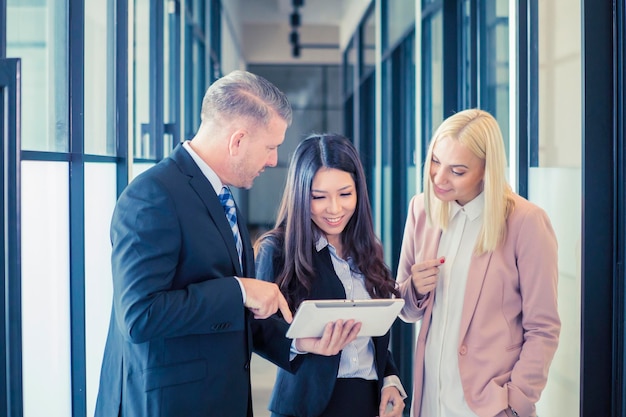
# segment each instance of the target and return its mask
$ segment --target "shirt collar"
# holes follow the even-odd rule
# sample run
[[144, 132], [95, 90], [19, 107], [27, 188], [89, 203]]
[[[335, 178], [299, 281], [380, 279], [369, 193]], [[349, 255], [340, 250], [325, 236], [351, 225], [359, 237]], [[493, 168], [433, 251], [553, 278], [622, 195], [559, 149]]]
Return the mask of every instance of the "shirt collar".
[[317, 252], [319, 252], [327, 246], [333, 247], [331, 246], [323, 234], [320, 234], [320, 235], [317, 240], [315, 245]]
[[484, 209], [484, 192], [482, 192], [472, 200], [463, 206], [459, 205], [456, 201], [451, 202], [450, 207], [450, 219], [455, 217], [459, 211], [463, 211], [466, 215], [470, 221], [472, 221], [479, 217], [482, 213]]
[[325, 236], [321, 232], [316, 240], [315, 247], [318, 253], [326, 247], [328, 247], [330, 254], [331, 252], [331, 257], [343, 261], [347, 262], [351, 269], [356, 271], [357, 269], [354, 264], [353, 258], [349, 257], [344, 260], [340, 258], [337, 254], [335, 247], [329, 243]]
[[188, 152], [196, 164], [204, 175], [209, 181], [217, 194], [220, 195], [223, 185], [220, 179], [210, 166], [196, 153], [190, 145], [189, 140], [187, 140], [183, 142], [184, 149]]

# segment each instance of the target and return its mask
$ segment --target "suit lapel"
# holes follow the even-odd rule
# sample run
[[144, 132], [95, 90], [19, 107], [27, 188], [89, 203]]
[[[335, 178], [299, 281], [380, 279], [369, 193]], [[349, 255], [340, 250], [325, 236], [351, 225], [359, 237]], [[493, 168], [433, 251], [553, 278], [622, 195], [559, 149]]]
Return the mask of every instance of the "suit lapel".
[[483, 286], [490, 260], [492, 256], [492, 252], [490, 252], [476, 257], [472, 257], [468, 274], [465, 293], [460, 326], [460, 340], [463, 340], [473, 316], [478, 300], [481, 291]]
[[316, 280], [311, 289], [310, 298], [313, 299], [346, 299], [346, 295], [344, 287], [336, 273], [333, 266], [330, 251], [327, 246], [318, 252], [313, 246], [313, 254], [314, 268], [317, 273]]
[[[217, 228], [228, 249], [231, 260], [236, 271], [236, 275], [241, 276], [243, 272], [240, 264], [235, 241], [228, 221], [225, 214], [224, 210], [214, 189], [209, 181], [195, 163], [187, 151], [180, 145], [175, 148], [170, 157], [175, 160], [180, 167], [182, 172], [190, 177], [189, 183], [208, 210], [209, 215], [213, 221]], [[238, 223], [243, 243], [245, 254], [249, 249], [249, 236], [242, 223], [239, 211], [237, 207]], [[213, 238], [207, 235], [207, 239]]]

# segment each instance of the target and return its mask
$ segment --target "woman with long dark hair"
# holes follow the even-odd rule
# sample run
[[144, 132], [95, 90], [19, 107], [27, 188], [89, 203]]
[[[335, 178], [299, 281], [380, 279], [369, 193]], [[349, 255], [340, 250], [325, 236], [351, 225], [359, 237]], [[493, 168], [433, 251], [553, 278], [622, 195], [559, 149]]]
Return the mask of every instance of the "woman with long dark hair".
[[[355, 299], [388, 298], [397, 295], [394, 279], [384, 261], [382, 246], [374, 231], [364, 173], [357, 151], [349, 140], [338, 134], [311, 135], [299, 144], [291, 160], [284, 192], [275, 227], [260, 237], [255, 246], [256, 252], [257, 278], [277, 283], [294, 312], [304, 299]], [[346, 345], [337, 355], [301, 354], [298, 338], [292, 345], [292, 358], [300, 363], [294, 374], [279, 368], [275, 386], [269, 407], [274, 416], [373, 417], [378, 416], [399, 417], [404, 407], [405, 394], [389, 351], [389, 332], [381, 337], [358, 337]]]

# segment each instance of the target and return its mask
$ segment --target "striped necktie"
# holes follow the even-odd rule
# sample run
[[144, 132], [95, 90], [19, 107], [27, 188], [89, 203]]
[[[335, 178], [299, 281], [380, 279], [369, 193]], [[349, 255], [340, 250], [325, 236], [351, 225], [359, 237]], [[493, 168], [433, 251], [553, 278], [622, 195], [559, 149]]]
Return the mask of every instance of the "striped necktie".
[[220, 200], [225, 212], [227, 218], [229, 222], [236, 244], [238, 254], [239, 258], [240, 266], [242, 265], [242, 254], [243, 248], [242, 241], [237, 223], [237, 217], [235, 203], [232, 195], [228, 187], [224, 186], [221, 191], [219, 195]]

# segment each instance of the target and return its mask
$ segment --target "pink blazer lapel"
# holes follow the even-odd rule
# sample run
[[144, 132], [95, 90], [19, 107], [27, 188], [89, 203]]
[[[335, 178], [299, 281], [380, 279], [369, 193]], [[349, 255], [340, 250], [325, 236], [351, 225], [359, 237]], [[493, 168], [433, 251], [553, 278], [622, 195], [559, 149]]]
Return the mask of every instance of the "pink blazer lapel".
[[460, 340], [462, 341], [467, 331], [475, 310], [483, 285], [487, 272], [488, 267], [492, 257], [493, 252], [486, 253], [477, 257], [473, 257], [469, 268], [464, 299], [463, 309], [460, 326]]

